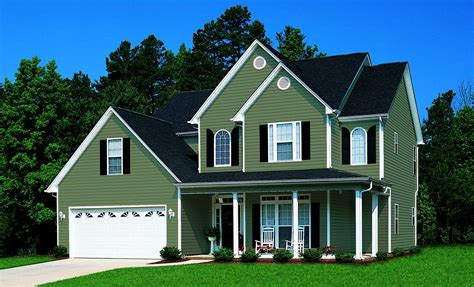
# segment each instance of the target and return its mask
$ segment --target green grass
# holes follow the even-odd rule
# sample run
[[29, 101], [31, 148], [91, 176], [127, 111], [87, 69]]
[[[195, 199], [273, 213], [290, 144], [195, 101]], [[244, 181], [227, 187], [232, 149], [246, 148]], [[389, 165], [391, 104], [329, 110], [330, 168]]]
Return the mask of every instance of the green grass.
[[45, 256], [28, 256], [24, 257], [10, 257], [0, 258], [0, 269], [4, 269], [22, 266], [46, 262], [56, 260], [56, 259]]
[[474, 280], [474, 244], [465, 246], [452, 246], [424, 248], [421, 254], [407, 257], [399, 258], [380, 263], [374, 263], [366, 265], [344, 264], [201, 264], [189, 265], [118, 269], [48, 284], [50, 286], [148, 286], [152, 285], [169, 286], [217, 286], [243, 286], [264, 285], [277, 286], [328, 285], [338, 286], [343, 285], [385, 286], [389, 285], [406, 286], [440, 286], [470, 286]]

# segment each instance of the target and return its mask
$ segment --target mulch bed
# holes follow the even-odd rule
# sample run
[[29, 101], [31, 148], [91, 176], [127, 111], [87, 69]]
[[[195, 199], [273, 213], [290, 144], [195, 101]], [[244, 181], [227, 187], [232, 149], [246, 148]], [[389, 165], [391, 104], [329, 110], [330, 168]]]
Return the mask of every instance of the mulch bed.
[[186, 259], [182, 259], [174, 261], [169, 261], [165, 260], [153, 262], [152, 263], [148, 263], [148, 265], [163, 264], [171, 263], [175, 263], [188, 261], [191, 259], [184, 258]]

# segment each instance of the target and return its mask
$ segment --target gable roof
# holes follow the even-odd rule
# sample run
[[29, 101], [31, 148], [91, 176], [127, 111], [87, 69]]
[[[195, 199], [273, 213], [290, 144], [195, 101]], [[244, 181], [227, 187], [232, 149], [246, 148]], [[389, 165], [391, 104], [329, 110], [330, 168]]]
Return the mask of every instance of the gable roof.
[[155, 111], [154, 116], [168, 121], [174, 123], [175, 133], [181, 133], [197, 131], [192, 125], [188, 123], [188, 122], [203, 104], [212, 92], [214, 90], [210, 89], [209, 90], [193, 91], [182, 92], [176, 94], [163, 106]]

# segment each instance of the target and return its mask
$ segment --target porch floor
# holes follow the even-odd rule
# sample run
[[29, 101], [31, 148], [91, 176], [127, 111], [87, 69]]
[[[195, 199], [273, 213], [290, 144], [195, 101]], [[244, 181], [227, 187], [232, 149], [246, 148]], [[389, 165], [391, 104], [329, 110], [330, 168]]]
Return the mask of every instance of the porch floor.
[[[212, 260], [214, 259], [213, 255], [207, 254], [200, 254], [198, 255], [190, 255], [185, 257], [192, 260]], [[370, 253], [366, 253], [364, 254], [363, 255], [363, 259], [360, 261], [370, 261], [374, 259], [371, 255]], [[335, 259], [334, 255], [328, 255], [330, 256], [323, 255], [322, 259], [320, 260], [325, 261], [334, 261]], [[262, 254], [260, 258], [263, 259], [272, 259], [272, 254]]]

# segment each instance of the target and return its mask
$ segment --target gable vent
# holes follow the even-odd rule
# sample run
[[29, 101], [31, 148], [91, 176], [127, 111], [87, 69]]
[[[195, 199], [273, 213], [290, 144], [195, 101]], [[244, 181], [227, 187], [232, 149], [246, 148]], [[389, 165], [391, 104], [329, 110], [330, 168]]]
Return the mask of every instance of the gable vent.
[[266, 61], [263, 57], [259, 56], [258, 56], [254, 59], [253, 64], [254, 68], [258, 70], [259, 70], [263, 69], [266, 65]]
[[290, 79], [286, 77], [282, 77], [278, 80], [277, 85], [280, 90], [285, 90], [289, 88], [290, 86]]

